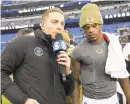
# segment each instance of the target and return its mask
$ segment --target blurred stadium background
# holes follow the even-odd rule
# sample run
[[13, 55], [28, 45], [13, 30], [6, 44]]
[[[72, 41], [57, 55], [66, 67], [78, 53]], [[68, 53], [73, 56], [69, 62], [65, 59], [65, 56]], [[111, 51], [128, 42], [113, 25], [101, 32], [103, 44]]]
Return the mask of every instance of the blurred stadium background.
[[57, 7], [61, 8], [65, 13], [65, 17], [66, 21], [65, 29], [72, 33], [75, 37], [75, 41], [79, 42], [84, 39], [84, 35], [83, 30], [79, 28], [78, 23], [80, 14], [80, 10], [85, 3], [93, 2], [100, 6], [100, 7], [104, 21], [103, 31], [106, 32], [113, 33], [121, 38], [120, 39], [120, 40], [123, 45], [129, 41], [130, 41], [130, 1], [116, 1], [96, 0], [86, 0], [82, 1], [78, 0], [71, 0], [65, 1], [61, 0], [59, 1], [55, 1], [31, 0], [2, 0], [1, 3], [1, 28], [0, 26], [1, 34], [1, 50], [3, 50], [8, 40], [15, 37], [17, 31], [22, 28], [29, 27], [33, 28], [35, 31], [38, 27], [39, 29], [39, 24], [41, 20], [41, 14], [47, 9]]

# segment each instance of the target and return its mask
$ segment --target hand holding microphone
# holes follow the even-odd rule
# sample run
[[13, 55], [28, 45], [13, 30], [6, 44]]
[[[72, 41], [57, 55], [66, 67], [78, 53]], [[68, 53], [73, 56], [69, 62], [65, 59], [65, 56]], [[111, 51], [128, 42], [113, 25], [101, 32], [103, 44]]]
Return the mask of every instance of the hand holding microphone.
[[34, 99], [28, 98], [25, 103], [26, 104], [41, 104], [39, 103]]
[[63, 51], [60, 51], [60, 53], [57, 57], [59, 58], [57, 60], [58, 64], [63, 65], [67, 68], [65, 70], [67, 75], [68, 74], [70, 73], [70, 67], [71, 61], [67, 53]]
[[70, 67], [71, 61], [67, 53], [66, 52], [67, 48], [67, 44], [65, 43], [63, 39], [62, 34], [57, 34], [55, 40], [52, 44], [53, 44], [53, 51], [56, 53], [57, 57], [57, 61], [60, 66], [60, 70], [61, 74], [69, 74], [70, 72]]

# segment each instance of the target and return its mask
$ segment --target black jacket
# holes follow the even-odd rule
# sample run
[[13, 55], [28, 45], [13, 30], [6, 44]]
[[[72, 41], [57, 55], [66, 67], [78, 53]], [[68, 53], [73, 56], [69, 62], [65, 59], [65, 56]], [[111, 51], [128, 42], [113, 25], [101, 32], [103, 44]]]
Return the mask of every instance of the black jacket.
[[[11, 43], [10, 42], [2, 53], [1, 59], [2, 77], [2, 94], [6, 96], [13, 104], [24, 104], [27, 98], [31, 98], [35, 99], [41, 104], [64, 104], [65, 102], [65, 93], [67, 94], [71, 94], [74, 88], [74, 84], [73, 75], [71, 74], [67, 76], [67, 80], [63, 82], [61, 75], [59, 71], [59, 65], [57, 64], [55, 55], [53, 51], [51, 38], [49, 35], [45, 35], [40, 29], [35, 32], [35, 36], [22, 36], [14, 40]], [[12, 72], [14, 75], [14, 84], [9, 77], [9, 76]]]

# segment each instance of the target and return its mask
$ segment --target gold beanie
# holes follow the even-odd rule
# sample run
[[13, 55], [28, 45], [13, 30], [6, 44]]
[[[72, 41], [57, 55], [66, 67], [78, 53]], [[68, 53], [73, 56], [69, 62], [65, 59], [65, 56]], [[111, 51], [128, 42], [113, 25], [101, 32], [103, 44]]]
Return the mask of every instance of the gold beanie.
[[103, 24], [103, 21], [102, 16], [100, 10], [100, 8], [95, 4], [89, 3], [85, 5], [84, 5], [81, 10], [81, 12], [79, 24], [81, 28], [87, 24], [91, 24], [95, 23], [99, 24]]

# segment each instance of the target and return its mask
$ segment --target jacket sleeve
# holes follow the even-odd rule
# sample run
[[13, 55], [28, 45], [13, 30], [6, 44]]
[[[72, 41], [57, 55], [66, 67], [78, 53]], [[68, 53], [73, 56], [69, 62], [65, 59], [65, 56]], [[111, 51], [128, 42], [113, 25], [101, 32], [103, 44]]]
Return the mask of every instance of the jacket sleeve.
[[64, 88], [66, 96], [70, 96], [72, 93], [75, 87], [74, 80], [73, 72], [70, 73], [72, 74], [66, 75], [66, 80], [62, 81]]
[[2, 93], [11, 103], [16, 104], [24, 104], [24, 103], [27, 99], [28, 98], [26, 94], [25, 95], [19, 87], [18, 87], [16, 83], [12, 82], [11, 78], [8, 76], [13, 73], [17, 70], [17, 67], [23, 62], [26, 51], [26, 45], [24, 41], [23, 43], [23, 37], [18, 37], [20, 38], [16, 39], [9, 43], [8, 44], [4, 50], [2, 51], [1, 56], [1, 91]]

